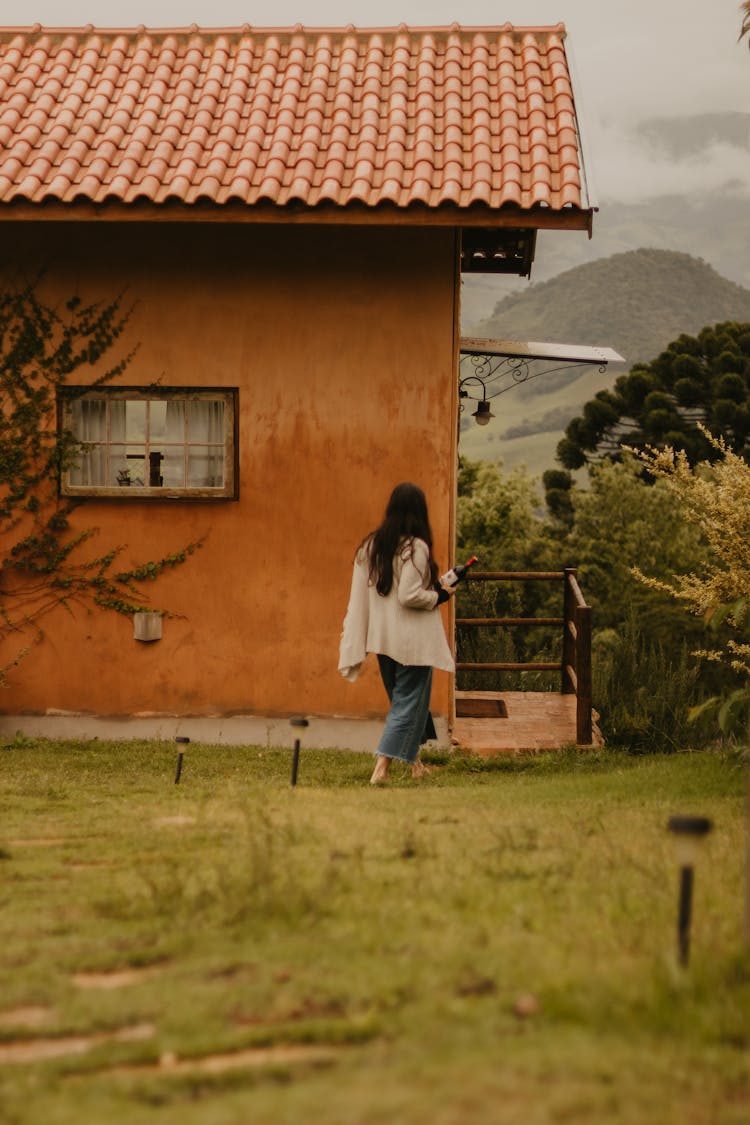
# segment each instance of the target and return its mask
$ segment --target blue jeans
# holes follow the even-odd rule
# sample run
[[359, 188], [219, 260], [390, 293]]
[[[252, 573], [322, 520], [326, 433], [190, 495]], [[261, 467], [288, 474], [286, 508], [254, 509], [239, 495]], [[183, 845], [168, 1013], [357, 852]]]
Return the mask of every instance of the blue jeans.
[[428, 666], [405, 666], [386, 656], [379, 654], [378, 659], [381, 675], [391, 705], [376, 753], [391, 758], [396, 758], [410, 763], [416, 760], [425, 732], [428, 719], [432, 679], [432, 668]]

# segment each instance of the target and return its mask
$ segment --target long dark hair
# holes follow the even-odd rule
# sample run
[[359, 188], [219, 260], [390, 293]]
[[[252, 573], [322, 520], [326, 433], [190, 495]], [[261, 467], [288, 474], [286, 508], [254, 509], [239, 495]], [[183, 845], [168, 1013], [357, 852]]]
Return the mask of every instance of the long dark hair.
[[425, 495], [421, 488], [411, 482], [403, 482], [396, 486], [390, 496], [383, 521], [380, 526], [366, 537], [360, 547], [366, 551], [369, 559], [369, 578], [381, 596], [386, 596], [393, 586], [393, 563], [395, 555], [400, 548], [405, 551], [407, 559], [413, 552], [413, 543], [416, 538], [423, 540], [429, 548], [430, 583], [434, 584], [437, 579], [438, 567], [432, 555], [433, 540]]

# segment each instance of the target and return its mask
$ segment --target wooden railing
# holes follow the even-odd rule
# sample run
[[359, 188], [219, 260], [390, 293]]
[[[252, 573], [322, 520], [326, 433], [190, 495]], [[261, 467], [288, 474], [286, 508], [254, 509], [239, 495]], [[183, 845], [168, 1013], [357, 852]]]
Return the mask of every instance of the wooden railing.
[[457, 618], [455, 625], [470, 628], [495, 627], [560, 627], [562, 634], [562, 655], [558, 662], [458, 662], [456, 671], [546, 671], [560, 673], [562, 694], [576, 694], [576, 736], [579, 743], [590, 744], [592, 740], [591, 617], [591, 609], [586, 603], [577, 580], [576, 568], [567, 568], [562, 571], [538, 572], [469, 572], [470, 582], [536, 581], [559, 582], [563, 585], [563, 615], [559, 617], [490, 617]]

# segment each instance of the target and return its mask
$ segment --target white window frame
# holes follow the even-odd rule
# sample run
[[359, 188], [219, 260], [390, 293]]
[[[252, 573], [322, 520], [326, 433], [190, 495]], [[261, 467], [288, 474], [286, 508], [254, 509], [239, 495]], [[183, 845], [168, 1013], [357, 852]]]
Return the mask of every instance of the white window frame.
[[[204, 500], [236, 499], [238, 495], [237, 431], [238, 427], [238, 388], [93, 387], [67, 385], [60, 389], [58, 401], [59, 427], [79, 440], [74, 429], [74, 403], [84, 401], [102, 401], [109, 403], [120, 401], [170, 402], [219, 401], [224, 404], [223, 421], [223, 441], [207, 443], [204, 439], [190, 443], [189, 410], [185, 410], [184, 441], [176, 444], [184, 447], [186, 461], [191, 448], [220, 448], [223, 456], [223, 483], [218, 486], [191, 486], [155, 485], [145, 482], [134, 487], [124, 482], [118, 485], [71, 482], [71, 465], [63, 468], [60, 475], [60, 494], [67, 497], [103, 497], [126, 501], [150, 499], [167, 500], [197, 499]], [[109, 461], [112, 449], [125, 447], [143, 449], [143, 459], [148, 465], [150, 453], [160, 452], [167, 444], [162, 438], [151, 441], [148, 424], [143, 439], [113, 442], [110, 437], [109, 408], [103, 441], [79, 442], [83, 445], [94, 444], [101, 448], [106, 458], [105, 478], [109, 479]]]

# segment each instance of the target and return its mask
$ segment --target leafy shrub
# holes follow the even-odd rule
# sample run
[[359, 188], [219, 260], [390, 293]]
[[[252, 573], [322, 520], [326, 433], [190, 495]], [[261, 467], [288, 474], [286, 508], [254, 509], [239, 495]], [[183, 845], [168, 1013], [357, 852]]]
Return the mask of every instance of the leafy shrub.
[[642, 629], [634, 616], [629, 616], [620, 630], [606, 629], [595, 635], [593, 642], [594, 651], [593, 678], [594, 705], [600, 713], [600, 726], [606, 742], [637, 752], [670, 752], [689, 745], [705, 745], [711, 736], [707, 723], [690, 723], [689, 711], [700, 690], [700, 668], [685, 644], [677, 648], [651, 636]]

